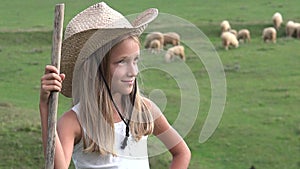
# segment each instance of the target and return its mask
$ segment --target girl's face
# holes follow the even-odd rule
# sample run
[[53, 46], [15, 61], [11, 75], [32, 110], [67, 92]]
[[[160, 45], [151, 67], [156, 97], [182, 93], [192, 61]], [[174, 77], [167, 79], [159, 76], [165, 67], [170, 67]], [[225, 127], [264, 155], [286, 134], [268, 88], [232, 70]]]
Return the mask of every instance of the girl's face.
[[137, 65], [140, 53], [140, 50], [139, 45], [137, 41], [131, 38], [127, 38], [117, 45], [111, 50], [109, 62], [110, 74], [111, 78], [112, 76], [111, 86], [111, 90], [112, 94], [116, 94], [127, 95], [131, 93], [134, 85], [135, 79], [138, 73], [138, 65]]

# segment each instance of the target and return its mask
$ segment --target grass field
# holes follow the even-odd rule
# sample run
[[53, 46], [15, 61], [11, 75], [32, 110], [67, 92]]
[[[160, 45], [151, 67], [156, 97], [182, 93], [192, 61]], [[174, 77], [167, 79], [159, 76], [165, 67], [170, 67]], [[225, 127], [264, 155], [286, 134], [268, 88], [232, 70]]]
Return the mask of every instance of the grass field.
[[[261, 39], [261, 32], [264, 27], [271, 26], [271, 16], [277, 11], [282, 12], [285, 24], [288, 20], [300, 21], [299, 7], [300, 2], [296, 0], [280, 1], [255, 0], [251, 1], [209, 1], [195, 0], [174, 2], [170, 0], [136, 1], [120, 1], [112, 0], [109, 4], [126, 14], [132, 14], [150, 7], [157, 7], [161, 12], [171, 14], [184, 19], [194, 24], [204, 32], [214, 46], [223, 64], [226, 75], [227, 91], [225, 109], [219, 126], [212, 136], [204, 143], [199, 143], [199, 134], [209, 110], [211, 98], [211, 86], [205, 66], [191, 50], [186, 51], [187, 58], [186, 63], [191, 69], [197, 81], [200, 95], [200, 107], [197, 118], [192, 128], [184, 138], [192, 151], [191, 169], [249, 169], [252, 165], [259, 169], [300, 169], [300, 105], [300, 73], [299, 68], [300, 59], [299, 52], [300, 40], [285, 38], [283, 27], [279, 30], [277, 44], [263, 43]], [[45, 65], [50, 63], [53, 15], [54, 4], [62, 1], [47, 1], [29, 0], [25, 1], [7, 0], [2, 0], [0, 14], [0, 113], [0, 169], [15, 168], [43, 168], [43, 158], [38, 107], [39, 89], [39, 83]], [[154, 89], [159, 89], [166, 92], [168, 103], [164, 112], [170, 122], [174, 122], [178, 114], [180, 95], [177, 94], [178, 89], [173, 81], [164, 72], [156, 71], [148, 71], [143, 74], [144, 88], [146, 93]], [[252, 41], [248, 44], [241, 44], [239, 48], [227, 51], [222, 49], [219, 34], [219, 23], [224, 19], [228, 19], [236, 30], [247, 27], [251, 31]], [[65, 24], [77, 13], [86, 7], [98, 1], [91, 1], [67, 0], [65, 4]], [[151, 158], [151, 168], [166, 168], [170, 157], [168, 153]], [[70, 107], [70, 100], [60, 96], [59, 113], [60, 115]]]

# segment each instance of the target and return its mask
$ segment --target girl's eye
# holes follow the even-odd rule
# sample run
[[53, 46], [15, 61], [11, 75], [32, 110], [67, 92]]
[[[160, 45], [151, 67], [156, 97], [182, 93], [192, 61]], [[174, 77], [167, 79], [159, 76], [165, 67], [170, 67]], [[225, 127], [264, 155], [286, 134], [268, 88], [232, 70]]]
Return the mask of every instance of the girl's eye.
[[116, 63], [122, 63], [120, 64], [125, 63], [125, 59], [121, 59], [123, 60], [120, 60]]
[[134, 60], [135, 63], [138, 63], [139, 59], [139, 57], [135, 57]]

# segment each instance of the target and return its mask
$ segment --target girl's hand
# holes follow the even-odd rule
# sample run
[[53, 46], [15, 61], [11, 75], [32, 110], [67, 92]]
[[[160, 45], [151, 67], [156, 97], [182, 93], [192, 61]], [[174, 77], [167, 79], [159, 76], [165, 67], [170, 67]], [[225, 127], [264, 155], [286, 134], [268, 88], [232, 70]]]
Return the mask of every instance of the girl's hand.
[[52, 91], [56, 91], [60, 92], [62, 87], [62, 82], [65, 78], [65, 74], [58, 74], [58, 69], [54, 66], [50, 65], [46, 65], [44, 74], [41, 78], [41, 82], [40, 97], [40, 103], [46, 103], [47, 105], [49, 98], [50, 94]]

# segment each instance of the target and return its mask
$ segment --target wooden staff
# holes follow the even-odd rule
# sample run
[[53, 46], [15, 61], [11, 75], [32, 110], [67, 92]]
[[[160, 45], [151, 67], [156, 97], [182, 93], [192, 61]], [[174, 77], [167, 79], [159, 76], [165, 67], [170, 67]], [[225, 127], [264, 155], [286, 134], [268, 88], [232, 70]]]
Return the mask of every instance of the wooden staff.
[[[45, 169], [53, 169], [54, 167], [55, 144], [56, 123], [57, 119], [58, 97], [59, 92], [51, 92], [49, 100], [49, 104], [48, 123], [48, 132], [47, 143], [46, 154], [45, 165]], [[57, 67], [59, 72], [60, 66], [61, 54], [61, 50], [63, 31], [64, 9], [64, 4], [56, 4], [55, 9], [54, 27], [52, 41], [52, 48], [51, 63], [52, 65]]]

